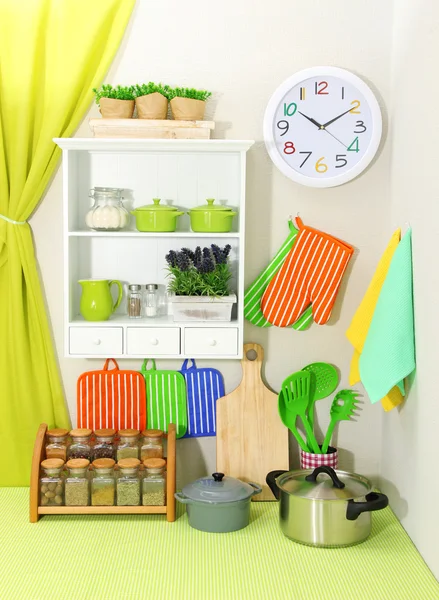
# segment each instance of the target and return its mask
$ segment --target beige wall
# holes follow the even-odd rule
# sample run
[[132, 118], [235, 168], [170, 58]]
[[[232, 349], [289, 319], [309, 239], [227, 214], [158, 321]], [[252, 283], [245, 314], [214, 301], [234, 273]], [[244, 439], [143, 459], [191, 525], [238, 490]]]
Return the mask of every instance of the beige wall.
[[439, 4], [434, 0], [407, 0], [395, 3], [394, 16], [393, 79], [392, 101], [388, 111], [392, 114], [391, 220], [392, 228], [400, 224], [406, 230], [408, 221], [413, 229], [413, 257], [417, 369], [413, 386], [406, 402], [400, 410], [395, 410], [383, 419], [382, 471], [382, 487], [388, 494], [393, 508], [435, 575], [439, 578], [439, 552], [437, 544], [437, 534], [439, 530], [439, 478], [437, 474], [437, 441], [439, 422], [438, 386], [437, 382], [439, 326], [437, 309], [439, 286], [438, 251], [437, 242], [439, 211], [439, 189], [437, 144], [439, 129], [437, 121], [437, 100], [439, 93], [439, 81], [434, 66], [439, 50]]
[[[329, 326], [315, 326], [303, 333], [278, 329], [262, 330], [246, 324], [245, 340], [263, 343], [266, 358], [265, 379], [274, 390], [278, 390], [283, 379], [292, 372], [313, 361], [329, 361], [340, 367], [346, 387], [351, 350], [344, 333], [369, 281], [389, 233], [389, 154], [386, 140], [387, 112], [390, 90], [389, 64], [391, 44], [391, 5], [378, 0], [356, 2], [312, 0], [305, 2], [286, 2], [282, 0], [226, 0], [220, 3], [170, 0], [163, 2], [140, 0], [123, 43], [107, 78], [108, 82], [126, 84], [159, 79], [167, 83], [205, 87], [215, 92], [208, 111], [218, 124], [216, 137], [255, 139], [256, 143], [249, 156], [248, 187], [246, 282], [250, 283], [265, 265], [286, 237], [288, 216], [299, 212], [305, 222], [329, 232], [355, 245], [357, 251], [348, 273]], [[297, 70], [321, 64], [340, 66], [357, 73], [371, 85], [383, 106], [384, 136], [380, 156], [364, 175], [344, 186], [326, 190], [318, 190], [297, 185], [282, 175], [269, 160], [262, 141], [262, 119], [268, 99], [278, 85]], [[65, 359], [62, 355], [63, 324], [62, 303], [62, 215], [61, 174], [59, 170], [42, 204], [32, 221], [41, 271], [66, 394], [73, 419], [75, 414], [75, 386], [78, 375], [85, 370], [100, 368], [102, 361]], [[341, 424], [338, 445], [342, 451], [342, 466], [376, 477], [380, 455], [381, 409], [365, 400], [359, 422]], [[215, 469], [215, 441], [211, 438], [202, 440], [183, 440], [179, 444], [181, 478], [185, 481]], [[204, 362], [223, 371], [228, 392], [240, 382], [240, 364], [233, 361]], [[326, 400], [318, 404], [319, 422], [325, 429], [330, 402]], [[94, 106], [78, 131], [77, 136], [90, 136], [87, 119], [98, 114]], [[159, 365], [178, 368], [181, 363], [174, 361], [158, 361]], [[124, 366], [138, 368], [138, 362], [125, 361]]]

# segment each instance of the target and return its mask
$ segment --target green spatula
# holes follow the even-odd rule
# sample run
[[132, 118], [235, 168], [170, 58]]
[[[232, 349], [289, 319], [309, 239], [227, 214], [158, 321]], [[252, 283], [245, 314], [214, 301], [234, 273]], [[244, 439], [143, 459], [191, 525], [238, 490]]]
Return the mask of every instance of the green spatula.
[[342, 420], [350, 420], [354, 413], [356, 406], [357, 398], [359, 394], [352, 390], [341, 390], [336, 395], [332, 403], [330, 411], [331, 419], [322, 447], [322, 453], [326, 455], [336, 423]]
[[311, 447], [313, 453], [320, 455], [321, 451], [318, 445], [307, 417], [307, 411], [310, 397], [311, 375], [308, 371], [300, 371], [288, 377], [282, 384], [282, 392], [287, 410], [294, 416], [294, 420], [299, 415], [304, 425], [307, 437], [309, 441], [308, 447]]
[[296, 422], [297, 416], [286, 408], [284, 399], [283, 392], [280, 392], [278, 396], [278, 411], [281, 419], [283, 423], [293, 434], [302, 450], [309, 453], [309, 449], [306, 444], [296, 427]]

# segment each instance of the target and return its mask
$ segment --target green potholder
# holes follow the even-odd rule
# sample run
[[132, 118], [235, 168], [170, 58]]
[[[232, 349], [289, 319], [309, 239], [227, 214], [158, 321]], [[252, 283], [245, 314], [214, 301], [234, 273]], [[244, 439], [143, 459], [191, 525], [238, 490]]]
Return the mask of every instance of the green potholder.
[[[290, 219], [289, 224], [290, 232], [283, 245], [269, 264], [254, 282], [247, 288], [244, 298], [244, 317], [253, 324], [260, 327], [271, 327], [272, 325], [266, 319], [261, 310], [261, 299], [268, 285], [283, 263], [286, 257], [295, 243], [298, 231]], [[312, 306], [310, 305], [296, 322], [291, 326], [297, 330], [303, 330], [308, 328], [312, 322]]]
[[156, 370], [155, 360], [151, 358], [152, 366], [151, 370], [146, 368], [149, 359], [145, 359], [143, 363], [140, 371], [145, 379], [146, 385], [147, 423], [148, 429], [157, 429], [167, 432], [169, 423], [174, 423], [176, 426], [176, 437], [180, 438], [185, 435], [187, 428], [186, 389], [185, 379], [182, 374], [177, 371], [169, 370]]

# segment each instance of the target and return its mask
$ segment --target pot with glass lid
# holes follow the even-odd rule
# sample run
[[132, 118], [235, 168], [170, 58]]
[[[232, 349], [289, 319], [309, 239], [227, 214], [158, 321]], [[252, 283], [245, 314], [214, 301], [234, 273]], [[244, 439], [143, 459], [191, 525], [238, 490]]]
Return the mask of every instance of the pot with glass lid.
[[93, 206], [86, 215], [85, 220], [86, 225], [91, 229], [97, 231], [118, 231], [123, 229], [129, 224], [129, 214], [123, 205], [122, 200], [122, 195], [123, 189], [102, 187], [95, 187], [90, 190], [89, 195], [94, 201]]
[[274, 495], [280, 502], [280, 526], [283, 533], [292, 540], [303, 544], [321, 547], [339, 547], [352, 545], [364, 541], [371, 532], [372, 522], [371, 511], [384, 509], [388, 504], [388, 496], [373, 491], [373, 486], [367, 478], [353, 473], [335, 470], [327, 466], [321, 466], [313, 469], [290, 471], [273, 471], [268, 474], [266, 480]]

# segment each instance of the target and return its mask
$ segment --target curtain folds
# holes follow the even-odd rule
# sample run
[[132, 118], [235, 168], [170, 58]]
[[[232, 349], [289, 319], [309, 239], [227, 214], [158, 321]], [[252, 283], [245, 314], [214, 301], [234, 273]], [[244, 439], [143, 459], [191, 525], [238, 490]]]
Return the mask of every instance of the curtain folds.
[[[52, 138], [72, 136], [92, 102], [92, 88], [100, 85], [117, 51], [136, 0], [0, 0], [0, 440], [3, 454], [9, 458], [0, 462], [0, 486], [28, 486], [33, 444], [39, 423], [46, 422], [49, 426], [69, 427], [70, 422], [52, 343], [37, 267], [31, 231], [27, 221], [36, 209], [59, 160], [60, 152]], [[60, 280], [59, 291], [61, 300], [63, 287]]]

